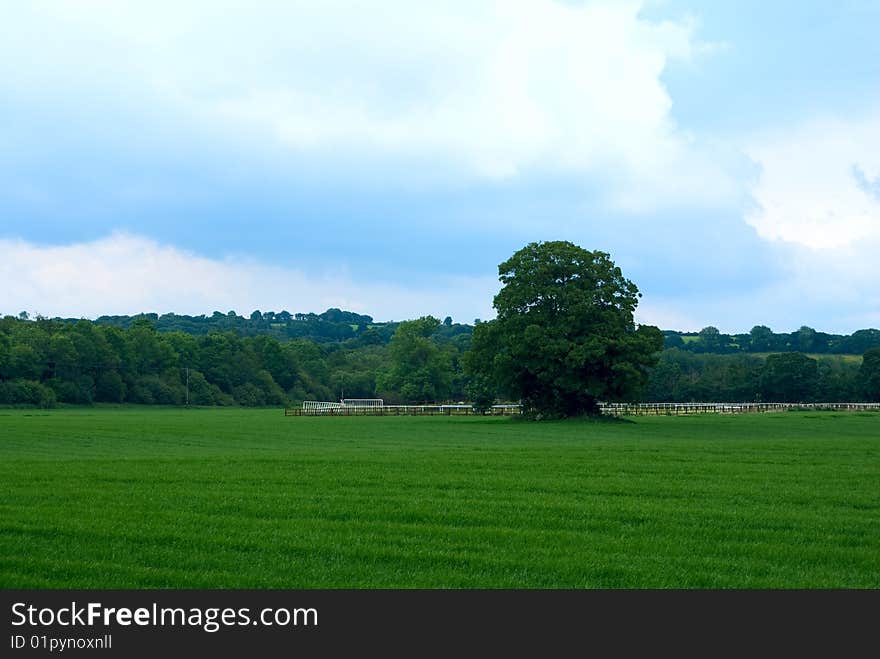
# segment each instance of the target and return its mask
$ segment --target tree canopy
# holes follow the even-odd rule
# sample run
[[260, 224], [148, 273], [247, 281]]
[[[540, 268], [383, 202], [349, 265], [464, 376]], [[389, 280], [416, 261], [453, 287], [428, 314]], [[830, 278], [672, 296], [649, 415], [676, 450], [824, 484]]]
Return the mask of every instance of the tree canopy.
[[[497, 351], [485, 349], [485, 340], [496, 340], [495, 323], [480, 323], [476, 330], [484, 344], [478, 355], [470, 352], [474, 326], [429, 317], [407, 322], [375, 322], [371, 317], [330, 308], [324, 314], [263, 311], [234, 317], [222, 312], [199, 316], [143, 314], [96, 319], [49, 319], [24, 313], [0, 317], [0, 405], [34, 405], [110, 403], [225, 405], [298, 405], [301, 400], [381, 397], [390, 402], [466, 401], [486, 410], [501, 396], [506, 403], [520, 396], [500, 387], [491, 363]], [[664, 331], [667, 345], [639, 398], [656, 402], [795, 400], [822, 402], [880, 400], [880, 330], [860, 330], [849, 336], [830, 335], [803, 327], [792, 333], [777, 334], [759, 325], [748, 334], [724, 334], [711, 327], [699, 332]], [[770, 355], [791, 353], [796, 345], [828, 348], [809, 355], [817, 364], [794, 357], [806, 366], [800, 377], [801, 391], [792, 391], [786, 365]], [[464, 371], [463, 364], [488, 359], [479, 369]], [[866, 353], [834, 354], [834, 350], [861, 348]]]
[[804, 402], [813, 400], [818, 378], [818, 361], [800, 353], [782, 353], [768, 356], [761, 375], [762, 393], [766, 402]]
[[530, 243], [499, 266], [499, 279], [504, 286], [494, 299], [497, 319], [475, 326], [471, 353], [465, 363], [473, 375], [491, 375], [500, 389], [512, 397], [520, 399], [525, 412], [536, 417], [558, 417], [597, 412], [599, 400], [622, 400], [634, 396], [647, 379], [649, 367], [656, 363], [656, 353], [664, 347], [660, 329], [650, 326], [637, 326], [632, 317], [640, 296], [636, 285], [626, 279], [607, 253], [587, 250], [566, 241]]
[[880, 402], [880, 348], [874, 348], [865, 352], [859, 374], [860, 383], [866, 400]]
[[416, 320], [401, 322], [392, 338], [389, 348], [391, 362], [390, 369], [379, 378], [378, 387], [390, 399], [398, 397], [405, 403], [428, 402], [445, 399], [451, 391], [452, 367], [449, 354], [441, 350], [431, 338], [441, 324], [437, 318], [426, 316]]

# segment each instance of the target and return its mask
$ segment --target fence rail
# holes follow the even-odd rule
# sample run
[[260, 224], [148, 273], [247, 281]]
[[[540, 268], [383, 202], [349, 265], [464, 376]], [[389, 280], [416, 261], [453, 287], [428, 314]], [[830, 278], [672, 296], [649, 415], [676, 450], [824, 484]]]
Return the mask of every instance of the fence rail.
[[[288, 408], [284, 411], [285, 416], [434, 416], [438, 415], [447, 416], [462, 416], [477, 415], [472, 406], [465, 404], [450, 404], [446, 405], [404, 405], [358, 406], [320, 407]], [[508, 416], [520, 414], [520, 406], [513, 404], [494, 405], [486, 414], [497, 416]]]
[[[795, 411], [847, 411], [880, 412], [880, 403], [857, 402], [841, 403], [712, 403], [603, 403], [599, 406], [604, 414], [616, 416], [678, 416], [702, 414], [732, 414]], [[285, 416], [463, 416], [477, 415], [472, 406], [465, 404], [433, 405], [387, 405], [370, 407], [344, 406], [337, 404], [333, 406], [306, 406], [302, 408], [288, 408], [284, 410]], [[494, 405], [487, 414], [495, 416], [513, 416], [521, 414], [521, 407], [516, 404]]]
[[758, 413], [790, 411], [869, 411], [880, 412], [880, 403], [852, 402], [846, 403], [727, 403], [712, 402], [712, 403], [609, 403], [600, 405], [603, 413], [616, 416], [641, 416], [664, 415], [674, 416], [711, 413], [716, 414]]

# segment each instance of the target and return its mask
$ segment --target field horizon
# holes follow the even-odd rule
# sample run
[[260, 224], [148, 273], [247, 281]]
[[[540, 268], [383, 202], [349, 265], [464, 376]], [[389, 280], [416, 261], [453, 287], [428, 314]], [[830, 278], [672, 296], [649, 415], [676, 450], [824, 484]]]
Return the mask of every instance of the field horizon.
[[126, 407], [41, 410], [0, 409], [0, 549], [0, 588], [880, 588], [880, 414], [831, 412], [677, 417], [646, 417], [610, 422], [578, 420], [539, 423], [492, 417], [284, 417], [280, 409]]

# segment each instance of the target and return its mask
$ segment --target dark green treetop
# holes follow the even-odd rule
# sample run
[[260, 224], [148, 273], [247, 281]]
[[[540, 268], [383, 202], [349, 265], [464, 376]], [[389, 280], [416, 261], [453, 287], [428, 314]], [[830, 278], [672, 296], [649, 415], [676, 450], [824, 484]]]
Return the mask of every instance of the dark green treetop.
[[565, 241], [530, 243], [499, 266], [499, 278], [503, 286], [494, 301], [498, 319], [475, 326], [472, 351], [465, 363], [471, 373], [491, 374], [502, 391], [521, 400], [525, 412], [535, 417], [558, 417], [597, 412], [599, 400], [619, 400], [633, 397], [646, 379], [649, 367], [656, 363], [656, 354], [663, 346], [663, 336], [657, 327], [636, 325], [633, 316], [640, 294], [635, 284], [626, 279], [607, 253], [587, 250]]

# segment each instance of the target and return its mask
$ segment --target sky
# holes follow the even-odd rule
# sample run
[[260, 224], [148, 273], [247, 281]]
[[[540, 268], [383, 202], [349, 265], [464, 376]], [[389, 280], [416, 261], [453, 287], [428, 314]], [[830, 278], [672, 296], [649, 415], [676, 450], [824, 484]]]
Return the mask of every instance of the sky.
[[0, 5], [0, 313], [92, 318], [106, 314], [280, 311], [318, 312], [334, 306], [392, 321], [431, 315], [467, 322], [494, 317], [492, 298], [499, 291], [498, 265], [530, 241], [563, 240], [608, 253], [643, 294], [635, 319], [667, 329], [745, 332], [758, 323], [786, 332], [805, 325], [840, 334], [880, 325], [880, 3], [875, 0], [701, 2], [681, 0], [543, 0], [382, 2], [273, 0], [211, 1], [33, 0]]

